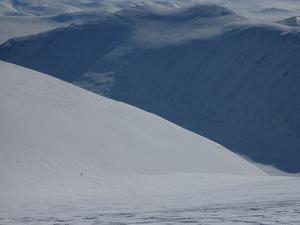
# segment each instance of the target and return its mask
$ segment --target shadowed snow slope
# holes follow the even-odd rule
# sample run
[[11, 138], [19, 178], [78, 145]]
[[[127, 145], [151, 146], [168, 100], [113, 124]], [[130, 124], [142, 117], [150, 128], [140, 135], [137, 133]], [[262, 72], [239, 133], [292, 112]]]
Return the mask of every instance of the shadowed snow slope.
[[0, 118], [1, 127], [0, 132], [0, 196], [14, 196], [32, 189], [32, 191], [62, 186], [78, 187], [81, 175], [87, 178], [85, 182], [89, 183], [98, 181], [100, 175], [117, 174], [160, 174], [181, 172], [259, 175], [265, 175], [262, 171], [243, 159], [221, 146], [202, 137], [179, 127], [163, 119], [134, 107], [102, 97], [44, 74], [6, 63], [0, 62], [1, 75], [0, 94], [1, 109]]
[[287, 171], [300, 172], [300, 125], [299, 109], [300, 95], [299, 89], [300, 81], [300, 33], [298, 29], [274, 23], [254, 23], [239, 16], [230, 10], [216, 5], [197, 5], [191, 8], [184, 8], [169, 10], [147, 6], [139, 6], [107, 16], [97, 21], [67, 27], [38, 35], [10, 40], [0, 47], [0, 59], [43, 72], [73, 83], [87, 89], [136, 106], [156, 114], [219, 143], [238, 153], [246, 155], [255, 161], [276, 166]]

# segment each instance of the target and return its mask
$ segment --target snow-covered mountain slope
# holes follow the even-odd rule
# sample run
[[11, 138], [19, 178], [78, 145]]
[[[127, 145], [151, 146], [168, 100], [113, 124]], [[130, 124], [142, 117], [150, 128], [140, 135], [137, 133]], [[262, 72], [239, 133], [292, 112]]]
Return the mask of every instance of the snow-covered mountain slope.
[[95, 1], [94, 3], [90, 1], [51, 1], [19, 0], [2, 0], [0, 3], [0, 44], [8, 40], [8, 39], [20, 36], [35, 34], [56, 28], [87, 20], [91, 20], [111, 12], [114, 10], [102, 1]]
[[[96, 9], [102, 11], [113, 12], [127, 8], [136, 4], [144, 3], [146, 1], [140, 0], [77, 0], [75, 1], [65, 0], [3, 0], [0, 3], [0, 14], [11, 15], [16, 15], [20, 14], [27, 15], [53, 15], [69, 13], [84, 12], [92, 11]], [[300, 8], [300, 4], [298, 0], [250, 0], [252, 1], [244, 0], [171, 0], [151, 0], [146, 3], [170, 7], [179, 7], [204, 3], [218, 4], [232, 9], [244, 16], [257, 16], [258, 12], [268, 11], [274, 18], [281, 16], [271, 12], [278, 11], [287, 11], [293, 14], [299, 12]], [[260, 18], [268, 18], [270, 15], [264, 15], [261, 12]]]
[[79, 23], [88, 20], [93, 20], [104, 15], [108, 13], [100, 11], [95, 12], [90, 11], [88, 12], [74, 12], [50, 15], [43, 15], [39, 16], [22, 14], [22, 13], [15, 15], [0, 15], [0, 43], [3, 43], [11, 38], [28, 35], [36, 34], [60, 27], [66, 26], [75, 23]]
[[295, 27], [300, 27], [300, 16], [294, 16], [296, 17], [292, 17], [282, 20], [283, 21], [279, 21], [279, 23], [290, 26]]
[[[266, 175], [261, 170], [223, 147], [211, 141], [177, 126], [163, 119], [134, 107], [102, 97], [47, 75], [7, 63], [1, 62], [0, 67], [1, 74], [0, 95], [1, 108], [0, 119], [1, 126], [0, 133], [0, 199], [17, 196], [26, 196], [30, 190], [34, 193], [43, 192], [47, 195], [58, 194], [55, 190], [65, 191], [71, 189], [85, 188], [85, 185], [96, 185], [101, 176], [114, 175], [192, 173], [210, 173], [256, 175]], [[83, 175], [85, 184], [80, 184]]]
[[177, 224], [189, 223], [222, 224], [266, 223], [295, 224], [299, 221], [299, 203], [300, 179], [296, 177], [276, 177], [264, 176], [263, 172], [219, 145], [183, 129], [154, 115], [125, 104], [104, 98], [49, 76], [11, 64], [0, 62], [0, 180], [0, 223], [5, 225], [16, 224], [36, 224], [40, 225], [59, 224], [138, 224], [143, 223], [162, 224], [166, 223]]
[[26, 16], [0, 16], [0, 43], [3, 43], [11, 38], [18, 37], [16, 36], [21, 36], [35, 34], [46, 31], [65, 25], [61, 23], [57, 23], [45, 18], [38, 18]]
[[186, 128], [212, 139], [234, 151], [247, 156], [258, 162], [270, 164], [290, 172], [300, 172], [300, 147], [299, 107], [300, 95], [299, 91], [300, 57], [299, 41], [300, 35], [298, 29], [274, 23], [261, 23], [250, 21], [225, 8], [214, 5], [203, 5], [185, 9], [167, 10], [146, 6], [138, 6], [129, 10], [121, 11], [90, 23], [75, 25], [34, 36], [11, 40], [0, 47], [0, 59], [50, 74], [95, 92], [123, 101], [159, 115]]
[[[2, 0], [0, 3], [0, 44], [12, 37], [34, 34], [83, 20], [92, 19], [101, 15], [127, 9], [138, 4], [144, 4], [145, 0], [78, 0], [74, 1], [66, 0]], [[189, 6], [196, 4], [211, 3], [217, 4], [231, 9], [243, 16], [255, 19], [274, 21], [283, 20], [289, 17], [300, 15], [300, 2], [297, 0], [253, 0], [249, 1], [243, 0], [193, 0], [150, 0], [146, 3], [156, 7], [171, 8], [171, 9]], [[52, 17], [60, 19], [60, 21], [52, 20]]]

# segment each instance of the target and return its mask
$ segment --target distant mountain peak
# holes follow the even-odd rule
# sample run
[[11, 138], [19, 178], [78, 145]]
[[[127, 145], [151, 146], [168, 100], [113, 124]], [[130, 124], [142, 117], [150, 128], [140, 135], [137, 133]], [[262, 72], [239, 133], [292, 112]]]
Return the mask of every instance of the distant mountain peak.
[[279, 21], [279, 23], [290, 26], [296, 27], [300, 27], [300, 16], [294, 16], [296, 17], [292, 17]]
[[173, 20], [189, 20], [199, 18], [212, 18], [226, 16], [231, 15], [235, 15], [235, 13], [229, 9], [219, 5], [213, 4], [196, 4], [192, 6], [186, 7], [178, 7], [175, 5], [172, 7], [169, 6], [167, 7], [161, 5], [153, 4], [138, 4], [126, 11], [133, 11], [138, 12], [142, 15], [146, 15], [152, 18], [160, 19], [163, 18]]

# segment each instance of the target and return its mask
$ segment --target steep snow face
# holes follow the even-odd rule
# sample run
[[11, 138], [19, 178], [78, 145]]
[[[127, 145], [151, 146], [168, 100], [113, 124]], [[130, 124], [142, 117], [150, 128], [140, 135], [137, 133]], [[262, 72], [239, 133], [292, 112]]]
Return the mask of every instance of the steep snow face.
[[102, 97], [52, 77], [8, 63], [0, 62], [1, 71], [0, 98], [1, 106], [0, 121], [1, 125], [0, 134], [0, 188], [1, 196], [13, 196], [35, 190], [72, 187], [80, 186], [80, 177], [85, 176], [85, 183], [95, 183], [102, 176], [106, 175], [159, 174], [182, 173], [210, 173], [256, 175], [265, 175], [262, 171], [243, 159], [221, 146], [200, 136], [190, 132], [154, 115], [125, 104]]
[[0, 58], [8, 61], [50, 74], [90, 90], [131, 104], [159, 115], [182, 126], [216, 141], [241, 154], [246, 155], [256, 161], [273, 165], [287, 171], [295, 172], [300, 171], [299, 157], [300, 158], [299, 96], [300, 52], [299, 46], [300, 32], [296, 29], [274, 23], [253, 23], [222, 7], [211, 5], [167, 11], [151, 7], [140, 6], [105, 17], [94, 22], [75, 25], [34, 36], [12, 40], [0, 47]]

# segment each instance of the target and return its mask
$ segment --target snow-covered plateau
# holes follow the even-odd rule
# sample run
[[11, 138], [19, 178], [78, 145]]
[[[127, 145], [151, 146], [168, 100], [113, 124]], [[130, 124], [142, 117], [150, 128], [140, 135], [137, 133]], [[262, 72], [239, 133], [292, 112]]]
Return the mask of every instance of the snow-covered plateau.
[[134, 107], [102, 97], [47, 75], [4, 62], [0, 62], [0, 94], [1, 108], [0, 121], [1, 125], [0, 136], [0, 224], [137, 224], [141, 223], [152, 224], [181, 224], [185, 223], [200, 224], [297, 224], [300, 220], [300, 179], [296, 177], [274, 177], [268, 176], [258, 168], [216, 143], [181, 128], [163, 119]]

